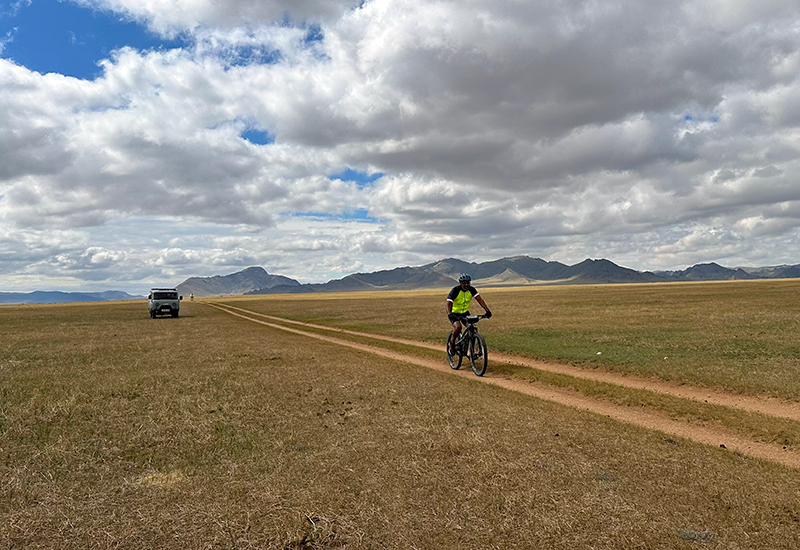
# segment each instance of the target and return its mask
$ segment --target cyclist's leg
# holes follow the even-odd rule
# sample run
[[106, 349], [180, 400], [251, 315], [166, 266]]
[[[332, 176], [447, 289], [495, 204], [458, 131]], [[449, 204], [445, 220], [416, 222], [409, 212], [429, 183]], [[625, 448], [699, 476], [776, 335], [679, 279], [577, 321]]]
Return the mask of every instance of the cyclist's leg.
[[448, 317], [453, 327], [451, 342], [451, 355], [455, 355], [455, 343], [461, 332], [463, 328], [460, 320], [460, 316], [456, 314], [450, 314]]
[[451, 341], [451, 355], [455, 353], [456, 347], [456, 343], [461, 333], [463, 327], [459, 321], [455, 321], [453, 324], [453, 335]]

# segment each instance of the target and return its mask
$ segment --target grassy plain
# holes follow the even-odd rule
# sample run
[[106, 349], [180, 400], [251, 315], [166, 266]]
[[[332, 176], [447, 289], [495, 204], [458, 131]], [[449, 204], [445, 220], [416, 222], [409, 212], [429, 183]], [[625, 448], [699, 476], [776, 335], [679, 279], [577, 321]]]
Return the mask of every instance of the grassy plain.
[[[800, 544], [800, 476], [785, 467], [621, 424], [602, 417], [245, 321], [199, 303], [185, 303], [180, 319], [149, 319], [143, 302], [0, 308], [0, 548], [109, 548], [797, 548]], [[271, 297], [246, 301], [249, 310], [385, 334], [440, 341], [447, 330], [440, 293], [311, 298]], [[485, 290], [484, 295], [497, 315], [485, 325], [492, 346], [501, 334], [509, 334], [507, 350], [523, 353], [524, 331], [549, 326], [568, 332], [567, 300], [578, 288], [552, 293]], [[629, 368], [622, 362], [604, 362], [604, 367]], [[617, 296], [618, 312], [631, 300]], [[595, 367], [596, 357], [574, 362]], [[560, 304], [562, 317], [546, 312]]]
[[[752, 394], [766, 394], [800, 402], [800, 280], [763, 280], [734, 282], [498, 288], [479, 289], [496, 316], [480, 325], [494, 350], [590, 368], [597, 368]], [[247, 302], [251, 310], [288, 318], [373, 333], [434, 342], [444, 341], [448, 330], [443, 291], [356, 293], [319, 296], [271, 296], [223, 299], [228, 303]]]
[[[763, 394], [800, 402], [800, 281], [790, 280], [703, 283], [571, 286], [481, 289], [496, 316], [480, 324], [492, 351], [499, 351], [537, 359], [568, 363], [587, 369], [600, 369], [747, 394]], [[262, 313], [370, 333], [440, 343], [449, 329], [444, 313], [444, 291], [349, 293], [315, 296], [266, 296], [221, 299]], [[794, 447], [800, 444], [800, 426], [797, 422], [598, 383], [489, 361], [491, 372], [568, 388], [622, 405], [659, 410], [672, 418], [702, 425], [716, 425], [758, 440]]]

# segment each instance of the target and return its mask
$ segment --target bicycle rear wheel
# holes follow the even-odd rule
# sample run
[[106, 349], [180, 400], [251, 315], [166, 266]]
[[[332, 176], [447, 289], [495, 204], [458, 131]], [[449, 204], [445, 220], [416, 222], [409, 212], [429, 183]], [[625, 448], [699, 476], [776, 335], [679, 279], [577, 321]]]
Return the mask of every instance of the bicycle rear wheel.
[[447, 339], [446, 346], [446, 350], [448, 363], [452, 369], [457, 370], [460, 368], [463, 359], [463, 355], [459, 355], [456, 351], [456, 355], [451, 355], [450, 351], [451, 349], [451, 341], [453, 336], [451, 332]]
[[486, 372], [488, 361], [488, 354], [485, 339], [481, 334], [477, 333], [471, 337], [469, 344], [469, 351], [468, 356], [473, 372], [478, 376], [483, 376]]

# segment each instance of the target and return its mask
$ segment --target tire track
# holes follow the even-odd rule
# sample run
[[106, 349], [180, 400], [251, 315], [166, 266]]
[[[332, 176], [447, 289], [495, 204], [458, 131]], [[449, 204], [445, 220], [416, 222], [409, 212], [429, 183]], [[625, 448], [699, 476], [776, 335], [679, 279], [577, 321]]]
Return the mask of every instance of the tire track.
[[[756, 396], [728, 393], [714, 389], [697, 387], [678, 383], [645, 378], [604, 371], [590, 371], [568, 365], [556, 364], [513, 355], [494, 352], [490, 348], [489, 353], [492, 361], [527, 367], [551, 373], [566, 375], [571, 377], [607, 383], [633, 389], [645, 390], [651, 392], [713, 405], [718, 405], [790, 420], [800, 421], [800, 403], [766, 396]], [[423, 348], [444, 352], [444, 343], [438, 345], [320, 325], [306, 323], [259, 313], [227, 304], [222, 304], [226, 307], [248, 314], [278, 322], [288, 324]]]
[[[470, 371], [462, 370], [454, 371], [443, 361], [431, 360], [378, 347], [315, 333], [256, 318], [255, 316], [312, 328], [318, 328], [361, 336], [375, 336], [357, 332], [297, 322], [252, 312], [248, 310], [225, 304], [221, 305], [205, 302], [209, 306], [234, 316], [272, 328], [377, 355], [387, 358], [428, 368], [441, 372], [464, 377], [476, 382], [489, 384], [548, 401], [598, 414], [623, 422], [670, 435], [738, 452], [748, 456], [769, 460], [800, 470], [800, 453], [779, 446], [754, 441], [722, 429], [697, 426], [674, 420], [653, 412], [637, 410], [581, 395], [575, 392], [555, 388], [541, 384], [509, 379], [488, 373], [482, 378], [475, 377]], [[434, 349], [441, 349], [437, 346], [409, 342], [410, 345]], [[402, 343], [408, 341], [380, 336], [376, 339]]]

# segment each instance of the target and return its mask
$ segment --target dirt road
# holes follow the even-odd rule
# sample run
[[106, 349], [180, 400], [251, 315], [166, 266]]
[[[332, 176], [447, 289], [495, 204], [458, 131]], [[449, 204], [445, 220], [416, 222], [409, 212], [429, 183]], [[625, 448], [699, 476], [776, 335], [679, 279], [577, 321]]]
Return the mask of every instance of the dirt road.
[[[515, 380], [490, 373], [479, 379], [469, 369], [456, 371], [450, 369], [445, 360], [438, 361], [304, 330], [309, 329], [322, 330], [378, 340], [443, 351], [441, 346], [300, 322], [261, 314], [226, 304], [207, 304], [217, 309], [238, 317], [273, 328], [401, 361], [494, 385], [549, 401], [603, 415], [619, 421], [717, 447], [723, 449], [777, 462], [800, 470], [800, 453], [782, 446], [758, 442], [723, 429], [695, 425], [670, 419], [665, 414], [621, 406], [602, 400], [546, 385]], [[515, 356], [490, 352], [491, 360], [632, 388], [650, 391], [690, 400], [720, 405], [736, 409], [800, 421], [800, 404], [766, 397], [747, 396], [599, 371], [588, 371], [574, 367], [543, 362]]]

